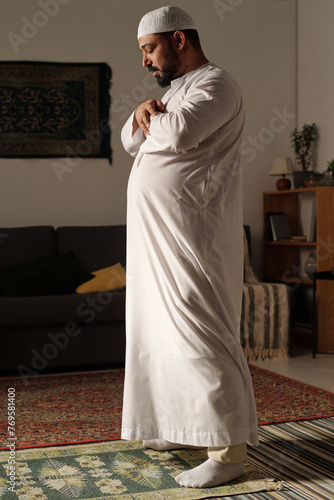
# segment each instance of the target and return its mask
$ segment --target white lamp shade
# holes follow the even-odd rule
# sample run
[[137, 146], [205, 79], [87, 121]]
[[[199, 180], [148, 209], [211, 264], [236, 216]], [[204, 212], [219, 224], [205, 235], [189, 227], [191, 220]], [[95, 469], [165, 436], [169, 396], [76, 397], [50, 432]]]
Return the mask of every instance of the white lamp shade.
[[270, 175], [275, 176], [290, 175], [293, 173], [293, 169], [291, 159], [288, 157], [281, 157], [276, 159], [271, 170]]

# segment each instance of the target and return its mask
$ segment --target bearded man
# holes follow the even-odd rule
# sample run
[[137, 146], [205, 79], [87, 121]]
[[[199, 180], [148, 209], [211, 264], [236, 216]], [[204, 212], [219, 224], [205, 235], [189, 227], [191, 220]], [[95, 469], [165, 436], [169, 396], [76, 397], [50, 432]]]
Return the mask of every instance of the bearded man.
[[229, 74], [207, 60], [202, 50], [194, 20], [179, 7], [162, 7], [146, 14], [140, 22], [137, 36], [142, 57], [142, 65], [150, 71], [162, 87], [172, 85], [162, 99], [151, 99], [139, 105], [123, 127], [122, 140], [125, 150], [135, 158], [128, 185], [127, 238], [127, 348], [122, 430], [122, 439], [143, 440], [143, 446], [157, 450], [185, 448], [207, 448], [208, 459], [196, 468], [183, 472], [175, 478], [180, 485], [190, 487], [213, 487], [243, 475], [247, 444], [258, 445], [257, 419], [250, 374], [239, 340], [243, 277], [242, 189], [239, 159], [244, 117], [244, 108], [239, 86]]

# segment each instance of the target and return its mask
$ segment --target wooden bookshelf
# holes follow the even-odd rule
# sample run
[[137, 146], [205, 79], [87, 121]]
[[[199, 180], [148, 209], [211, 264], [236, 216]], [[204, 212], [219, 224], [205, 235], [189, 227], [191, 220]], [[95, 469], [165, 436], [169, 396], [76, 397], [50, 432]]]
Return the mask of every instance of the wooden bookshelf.
[[[263, 276], [265, 281], [286, 283], [292, 288], [294, 294], [302, 294], [305, 288], [312, 285], [312, 278], [303, 276], [303, 268], [301, 258], [301, 252], [308, 248], [312, 251], [316, 250], [317, 256], [317, 271], [329, 271], [334, 265], [334, 186], [317, 186], [315, 187], [283, 191], [272, 191], [263, 193]], [[316, 241], [268, 241], [267, 213], [276, 212], [282, 212], [288, 215], [289, 224], [293, 236], [301, 235], [301, 214], [300, 210], [301, 200], [306, 195], [313, 197], [316, 201]], [[334, 350], [334, 281], [317, 281], [318, 351], [324, 351]], [[298, 327], [298, 336], [302, 339], [300, 324], [304, 322], [309, 325], [305, 330], [305, 345], [309, 345], [310, 327], [312, 321], [311, 310], [303, 311], [305, 318], [297, 317], [295, 322]]]

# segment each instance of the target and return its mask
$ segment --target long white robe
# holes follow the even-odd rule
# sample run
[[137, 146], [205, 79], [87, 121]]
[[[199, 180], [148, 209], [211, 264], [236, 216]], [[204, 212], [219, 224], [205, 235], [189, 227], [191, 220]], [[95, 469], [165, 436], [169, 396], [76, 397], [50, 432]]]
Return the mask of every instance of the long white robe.
[[257, 421], [251, 379], [239, 339], [243, 275], [242, 190], [239, 154], [244, 118], [243, 104], [238, 86], [229, 74], [209, 62], [173, 82], [162, 100], [167, 110], [151, 118], [150, 135], [146, 138], [139, 128], [132, 137], [133, 113], [122, 129], [122, 145], [135, 159], [128, 183], [127, 238], [126, 370], [123, 409], [122, 438], [131, 440], [161, 438], [172, 442], [202, 446], [223, 446], [245, 442], [258, 444]]

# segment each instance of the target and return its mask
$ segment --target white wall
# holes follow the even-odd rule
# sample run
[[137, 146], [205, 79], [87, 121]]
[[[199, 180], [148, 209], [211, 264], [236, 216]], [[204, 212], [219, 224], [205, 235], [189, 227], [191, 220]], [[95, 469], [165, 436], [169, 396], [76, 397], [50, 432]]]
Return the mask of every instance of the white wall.
[[[142, 14], [169, 2], [152, 0], [129, 0], [121, 2], [114, 0], [0, 0], [0, 36], [1, 60], [29, 60], [79, 62], [108, 62], [113, 70], [112, 98], [113, 102], [113, 166], [105, 160], [85, 159], [59, 182], [52, 167], [52, 159], [32, 160], [0, 159], [0, 227], [36, 224], [71, 225], [125, 223], [126, 210], [126, 184], [132, 161], [123, 151], [120, 141], [120, 130], [125, 120], [137, 103], [151, 96], [161, 96], [162, 92], [141, 65], [141, 59], [136, 40], [136, 28]], [[268, 176], [272, 163], [277, 156], [292, 156], [288, 135], [295, 124], [296, 102], [296, 0], [180, 0], [176, 3], [189, 12], [197, 22], [204, 50], [209, 59], [232, 73], [238, 80], [243, 90], [247, 109], [247, 118], [244, 137], [243, 157], [244, 177], [244, 222], [252, 226], [253, 242], [253, 259], [257, 272], [261, 269], [262, 191], [274, 188], [276, 179]], [[44, 9], [40, 5], [53, 5], [54, 13], [49, 15], [47, 23], [15, 49], [8, 38], [9, 32], [22, 36], [28, 20], [33, 23], [39, 19], [37, 13]]]
[[319, 136], [315, 166], [317, 171], [322, 172], [327, 168], [327, 162], [334, 158], [334, 34], [334, 0], [298, 0], [298, 127], [315, 122], [319, 130]]

